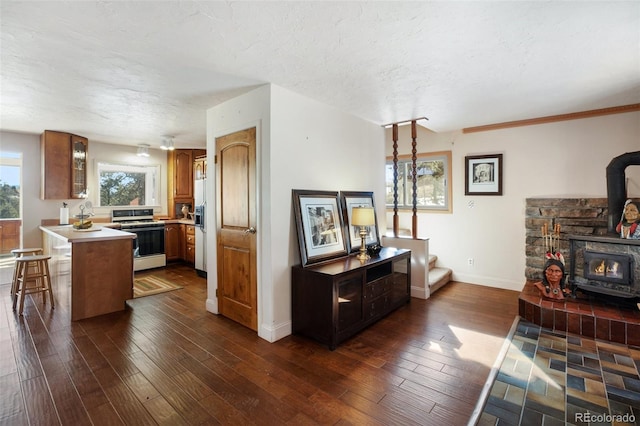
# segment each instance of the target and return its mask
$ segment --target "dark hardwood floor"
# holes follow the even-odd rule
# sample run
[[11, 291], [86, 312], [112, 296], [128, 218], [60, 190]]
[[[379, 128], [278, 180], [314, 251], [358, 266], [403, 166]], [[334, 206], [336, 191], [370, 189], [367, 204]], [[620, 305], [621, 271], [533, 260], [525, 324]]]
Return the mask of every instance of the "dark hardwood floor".
[[224, 318], [205, 311], [206, 282], [183, 264], [152, 272], [183, 285], [184, 289], [128, 301], [126, 311], [72, 323], [65, 289], [56, 289], [56, 309], [43, 305], [39, 296], [27, 300], [23, 318], [12, 311], [8, 285], [0, 285], [0, 424], [35, 425], [249, 424], [264, 425], [300, 424], [377, 425], [464, 425], [468, 422], [490, 370], [517, 313], [518, 292], [452, 282], [426, 300], [416, 299], [332, 351], [304, 337], [290, 336], [272, 344], [260, 338], [254, 332]]

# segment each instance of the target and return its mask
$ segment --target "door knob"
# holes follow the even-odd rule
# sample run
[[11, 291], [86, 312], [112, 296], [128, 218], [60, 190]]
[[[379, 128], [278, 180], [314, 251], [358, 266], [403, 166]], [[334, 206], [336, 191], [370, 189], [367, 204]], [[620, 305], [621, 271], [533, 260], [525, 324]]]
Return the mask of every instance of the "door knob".
[[256, 230], [253, 226], [249, 228], [244, 231], [246, 235], [247, 234], [255, 234], [256, 232]]

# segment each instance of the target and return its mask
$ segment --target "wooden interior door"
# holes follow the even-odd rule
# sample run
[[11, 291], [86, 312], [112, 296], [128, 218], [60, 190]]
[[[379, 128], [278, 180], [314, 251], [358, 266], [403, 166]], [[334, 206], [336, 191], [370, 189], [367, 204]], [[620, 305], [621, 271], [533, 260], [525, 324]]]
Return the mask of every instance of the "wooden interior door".
[[256, 142], [256, 128], [251, 128], [216, 138], [216, 166], [217, 186], [216, 190], [217, 208], [217, 242], [218, 300], [219, 313], [257, 332], [257, 309], [256, 220], [256, 187], [255, 180]]

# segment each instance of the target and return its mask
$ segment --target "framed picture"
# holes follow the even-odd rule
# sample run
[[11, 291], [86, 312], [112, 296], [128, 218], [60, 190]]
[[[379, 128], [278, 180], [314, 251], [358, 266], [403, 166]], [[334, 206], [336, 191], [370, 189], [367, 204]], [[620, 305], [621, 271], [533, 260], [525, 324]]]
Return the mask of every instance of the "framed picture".
[[503, 154], [495, 154], [491, 155], [465, 156], [465, 195], [502, 195], [503, 181]]
[[348, 248], [350, 252], [359, 251], [361, 244], [360, 227], [351, 225], [352, 211], [353, 207], [370, 207], [374, 208], [374, 218], [375, 224], [371, 226], [367, 227], [366, 245], [376, 244], [380, 244], [373, 192], [354, 192], [342, 191], [340, 194], [343, 220], [345, 225], [345, 233], [347, 237]]
[[293, 203], [302, 267], [315, 263], [347, 255], [348, 253], [345, 240], [339, 200], [339, 193], [335, 191], [323, 191], [301, 190], [293, 189]]

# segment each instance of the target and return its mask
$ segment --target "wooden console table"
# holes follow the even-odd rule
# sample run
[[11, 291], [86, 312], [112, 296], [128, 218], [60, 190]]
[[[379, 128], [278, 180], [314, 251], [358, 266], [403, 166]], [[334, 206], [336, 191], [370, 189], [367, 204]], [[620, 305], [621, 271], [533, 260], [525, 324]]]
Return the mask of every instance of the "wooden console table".
[[292, 268], [292, 323], [293, 333], [307, 336], [327, 345], [332, 351], [340, 343], [399, 307], [410, 301], [411, 266], [411, 250], [384, 247], [378, 256], [362, 262], [357, 259], [355, 255], [315, 265], [304, 267], [297, 265]]

